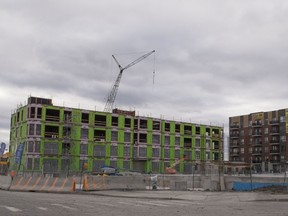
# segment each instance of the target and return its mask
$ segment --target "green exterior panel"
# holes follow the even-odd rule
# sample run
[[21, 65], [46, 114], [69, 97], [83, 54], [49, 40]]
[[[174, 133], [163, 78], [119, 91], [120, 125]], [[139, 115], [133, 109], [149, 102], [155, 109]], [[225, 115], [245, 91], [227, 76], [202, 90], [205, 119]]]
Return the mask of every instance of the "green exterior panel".
[[[41, 104], [41, 102], [28, 104], [18, 109], [11, 117], [10, 146], [9, 148], [12, 154], [16, 151], [17, 145], [21, 142], [28, 140], [36, 145], [36, 142], [40, 142], [39, 152], [27, 152], [27, 142], [22, 160], [24, 171], [28, 165], [28, 159], [33, 161], [39, 159], [39, 165], [36, 170], [29, 170], [47, 173], [52, 172], [47, 167], [47, 163], [55, 163], [52, 170], [59, 173], [63, 172], [62, 168], [70, 173], [81, 172], [80, 162], [88, 161], [88, 172], [100, 172], [99, 168], [103, 165], [109, 165], [112, 163], [122, 170], [125, 166], [133, 170], [141, 170], [141, 172], [159, 172], [163, 173], [167, 164], [173, 164], [176, 158], [182, 157], [185, 153], [191, 154], [191, 158], [186, 161], [181, 161], [177, 169], [179, 173], [183, 173], [188, 172], [186, 167], [193, 163], [207, 162], [206, 157], [206, 151], [209, 156], [208, 161], [213, 162], [213, 155], [218, 154], [222, 159], [223, 149], [223, 137], [216, 136], [219, 131], [223, 131], [223, 127], [217, 127], [205, 125], [197, 125], [192, 123], [155, 119], [151, 117], [140, 117], [123, 114], [111, 113], [54, 106], [51, 104]], [[40, 123], [41, 130], [38, 135], [29, 134], [29, 125], [31, 124], [38, 128]], [[144, 122], [147, 121], [147, 128], [138, 128], [134, 126], [134, 119]], [[36, 111], [40, 106], [41, 112], [35, 117], [29, 113], [34, 106]], [[104, 124], [95, 123], [95, 116], [102, 116], [105, 120]], [[153, 143], [153, 134], [160, 136], [160, 144]], [[153, 122], [160, 122], [160, 130], [153, 130]], [[112, 131], [117, 131], [118, 134], [117, 139], [112, 141]], [[141, 135], [146, 134], [146, 142], [136, 139]], [[117, 151], [111, 155], [112, 144], [117, 146]], [[131, 119], [130, 127], [125, 126], [125, 119]], [[127, 142], [125, 135], [126, 132], [130, 132], [130, 142]], [[180, 136], [180, 144], [176, 145], [175, 138]], [[165, 136], [170, 136], [169, 145], [165, 141]], [[213, 142], [218, 143], [217, 149], [213, 149]], [[189, 133], [184, 131], [184, 127], [192, 129]], [[176, 132], [176, 124], [180, 126], [180, 132]], [[170, 129], [167, 131], [164, 124], [170, 125]], [[190, 143], [184, 147], [184, 139]], [[164, 149], [169, 148], [169, 155], [167, 151], [164, 156]], [[206, 138], [209, 143], [209, 148], [206, 148]], [[101, 131], [105, 133], [105, 139], [102, 138]], [[200, 152], [200, 158], [196, 156], [196, 152]], [[135, 139], [137, 144], [134, 143], [134, 135], [138, 135]], [[96, 138], [96, 132], [102, 139]], [[56, 144], [57, 148], [56, 153], [53, 149]], [[196, 140], [201, 145], [196, 147]], [[49, 117], [47, 120], [47, 110], [49, 110]], [[206, 136], [206, 129], [209, 136], [209, 140]], [[53, 130], [58, 130], [57, 135]], [[54, 134], [52, 138], [49, 133]], [[126, 146], [129, 146], [129, 153]], [[159, 150], [159, 156], [156, 155]], [[68, 118], [70, 114], [72, 118]], [[114, 152], [116, 147], [113, 147]]]

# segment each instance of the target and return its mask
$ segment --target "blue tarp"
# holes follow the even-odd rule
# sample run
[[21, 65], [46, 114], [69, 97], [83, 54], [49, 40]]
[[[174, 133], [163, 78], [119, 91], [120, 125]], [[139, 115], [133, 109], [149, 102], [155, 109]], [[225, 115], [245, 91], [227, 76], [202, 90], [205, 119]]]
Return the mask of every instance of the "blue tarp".
[[236, 191], [248, 191], [255, 190], [255, 189], [268, 187], [275, 186], [287, 186], [288, 188], [288, 183], [263, 183], [251, 182], [253, 183], [247, 182], [233, 182], [233, 186], [232, 189]]

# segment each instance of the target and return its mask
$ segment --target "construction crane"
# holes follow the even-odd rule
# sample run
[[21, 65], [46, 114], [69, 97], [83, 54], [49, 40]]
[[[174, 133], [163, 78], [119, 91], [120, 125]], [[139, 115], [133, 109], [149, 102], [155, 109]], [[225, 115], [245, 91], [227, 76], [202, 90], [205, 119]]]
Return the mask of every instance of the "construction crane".
[[115, 82], [109, 95], [104, 109], [105, 112], [112, 112], [113, 108], [113, 105], [116, 97], [120, 82], [124, 70], [125, 70], [129, 68], [143, 60], [149, 56], [156, 51], [154, 50], [140, 57], [124, 67], [122, 67], [113, 54], [112, 56], [113, 58], [117, 64], [120, 70], [120, 71]]

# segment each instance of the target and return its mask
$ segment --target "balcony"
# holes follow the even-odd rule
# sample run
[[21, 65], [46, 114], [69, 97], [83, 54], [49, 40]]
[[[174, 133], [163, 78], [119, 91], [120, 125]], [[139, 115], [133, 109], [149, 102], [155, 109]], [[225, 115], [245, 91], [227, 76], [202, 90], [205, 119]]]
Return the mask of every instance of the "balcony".
[[262, 153], [262, 151], [255, 151], [251, 154], [254, 155], [261, 155]]
[[271, 125], [279, 125], [279, 121], [277, 120], [273, 120], [268, 123]]
[[240, 143], [238, 142], [232, 142], [231, 145], [231, 147], [236, 147], [240, 146]]
[[279, 129], [272, 129], [270, 132], [271, 135], [274, 135], [279, 134]]
[[252, 162], [253, 164], [257, 164], [258, 162], [258, 164], [262, 163], [262, 160], [253, 160]]
[[230, 129], [239, 129], [241, 127], [238, 125], [230, 125]]
[[278, 139], [276, 140], [270, 140], [270, 144], [279, 144], [279, 140]]
[[252, 127], [261, 127], [263, 125], [259, 122], [254, 122], [253, 124], [252, 122]]
[[280, 160], [278, 159], [276, 160], [270, 160], [271, 163], [280, 163]]
[[277, 150], [270, 150], [270, 154], [280, 154], [279, 149]]
[[255, 146], [262, 145], [262, 141], [256, 141], [251, 144]]
[[254, 136], [262, 136], [262, 132], [260, 130], [259, 132], [255, 132], [251, 135]]
[[236, 152], [233, 152], [229, 154], [232, 156], [239, 156], [240, 155], [240, 151]]
[[230, 136], [230, 138], [235, 139], [235, 138], [239, 138], [239, 133], [231, 133]]

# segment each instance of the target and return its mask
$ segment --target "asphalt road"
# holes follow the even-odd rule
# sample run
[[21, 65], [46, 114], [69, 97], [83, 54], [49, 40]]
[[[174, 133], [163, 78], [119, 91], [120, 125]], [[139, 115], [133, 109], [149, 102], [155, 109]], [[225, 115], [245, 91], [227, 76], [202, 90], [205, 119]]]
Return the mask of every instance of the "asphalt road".
[[132, 215], [143, 216], [159, 216], [163, 215], [167, 216], [174, 215], [189, 216], [193, 215], [198, 216], [226, 216], [230, 215], [237, 216], [249, 216], [254, 215], [269, 216], [273, 215], [282, 216], [288, 216], [288, 203], [286, 200], [278, 201], [259, 201], [249, 199], [249, 193], [242, 194], [232, 193], [209, 193], [209, 195], [198, 196], [192, 199], [172, 199], [141, 197], [129, 197], [125, 196], [121, 197], [121, 192], [117, 192], [117, 197], [107, 195], [65, 194], [40, 193], [0, 191], [0, 215], [6, 216], [23, 215], [31, 216], [35, 215], [48, 216], [54, 215], [61, 216], [99, 215], [116, 216], [128, 216]]

